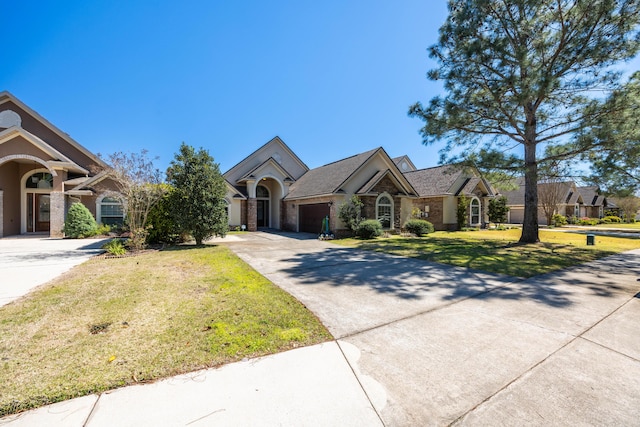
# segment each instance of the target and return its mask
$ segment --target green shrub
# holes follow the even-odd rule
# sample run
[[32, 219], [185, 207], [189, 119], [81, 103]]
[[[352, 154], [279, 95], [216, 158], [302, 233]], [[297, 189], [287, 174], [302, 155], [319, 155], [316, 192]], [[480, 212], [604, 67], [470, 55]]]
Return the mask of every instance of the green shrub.
[[382, 235], [382, 227], [379, 221], [375, 220], [365, 220], [360, 222], [356, 231], [356, 235], [361, 238], [366, 239], [371, 239]]
[[167, 189], [165, 195], [161, 198], [157, 204], [152, 207], [147, 218], [148, 232], [146, 239], [148, 243], [153, 244], [164, 243], [173, 244], [182, 242], [181, 234], [178, 226], [175, 221], [175, 217], [172, 214], [170, 203], [172, 189], [170, 186], [166, 186]]
[[112, 228], [110, 225], [106, 224], [99, 224], [97, 229], [96, 231], [96, 235], [107, 235], [111, 232]]
[[414, 234], [419, 237], [430, 233], [434, 232], [433, 224], [428, 221], [424, 220], [416, 219], [410, 219], [405, 225], [405, 229], [409, 232]]
[[594, 219], [586, 217], [582, 217], [578, 222], [579, 225], [588, 226], [594, 226], [598, 224], [599, 223], [599, 219]]
[[606, 216], [601, 220], [603, 224], [604, 223], [608, 224], [609, 223], [620, 223], [622, 222], [622, 218], [619, 217], [614, 215], [608, 215], [610, 216]]
[[463, 195], [458, 198], [458, 201], [456, 211], [456, 216], [458, 229], [460, 230], [464, 229], [464, 228], [467, 223], [467, 218], [468, 208], [470, 204], [471, 199]]
[[558, 214], [554, 214], [552, 217], [552, 225], [560, 227], [568, 224], [567, 218], [564, 215]]
[[96, 235], [98, 228], [97, 224], [90, 211], [81, 203], [74, 203], [69, 209], [65, 222], [63, 231], [66, 237], [73, 238], [81, 238], [90, 237]]
[[126, 249], [124, 245], [120, 239], [113, 239], [108, 242], [104, 244], [103, 243], [102, 249], [105, 249], [109, 254], [118, 256], [123, 255], [126, 253]]
[[357, 195], [353, 195], [349, 200], [339, 205], [338, 212], [338, 217], [351, 231], [356, 232], [359, 224], [364, 218], [362, 218], [362, 211], [364, 204]]

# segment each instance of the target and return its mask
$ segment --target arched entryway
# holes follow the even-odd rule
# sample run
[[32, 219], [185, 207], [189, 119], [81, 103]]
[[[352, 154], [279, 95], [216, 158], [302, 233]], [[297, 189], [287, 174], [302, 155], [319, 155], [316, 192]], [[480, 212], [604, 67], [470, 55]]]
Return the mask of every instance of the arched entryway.
[[257, 209], [256, 208], [257, 222], [258, 228], [271, 227], [270, 217], [271, 219], [270, 210], [270, 193], [268, 188], [264, 185], [258, 185], [256, 189]]
[[[280, 219], [281, 215], [281, 201], [285, 194], [284, 185], [279, 179], [271, 176], [262, 176], [249, 186], [249, 204], [254, 203], [255, 208], [248, 208], [248, 216], [249, 230], [252, 231], [258, 228], [270, 228], [281, 229]], [[255, 222], [252, 222], [252, 215]], [[251, 227], [253, 223], [255, 228]]]
[[36, 169], [25, 174], [21, 180], [21, 233], [49, 233], [51, 220], [51, 193], [53, 186], [53, 175], [46, 169]]

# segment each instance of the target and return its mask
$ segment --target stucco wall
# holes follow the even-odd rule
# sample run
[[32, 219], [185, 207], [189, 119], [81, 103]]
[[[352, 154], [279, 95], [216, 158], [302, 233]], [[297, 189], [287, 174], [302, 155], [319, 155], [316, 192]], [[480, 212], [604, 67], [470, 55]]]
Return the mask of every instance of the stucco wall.
[[18, 163], [14, 162], [8, 162], [0, 166], [0, 189], [4, 191], [3, 204], [3, 235], [6, 236], [20, 234], [20, 181], [19, 177], [20, 169]]
[[22, 122], [22, 128], [35, 135], [59, 151], [63, 153], [73, 161], [89, 170], [90, 170], [96, 162], [80, 150], [71, 145], [57, 134], [44, 125], [39, 121], [32, 117], [14, 103], [10, 101], [0, 104], [0, 111], [5, 110], [12, 110], [20, 115]]

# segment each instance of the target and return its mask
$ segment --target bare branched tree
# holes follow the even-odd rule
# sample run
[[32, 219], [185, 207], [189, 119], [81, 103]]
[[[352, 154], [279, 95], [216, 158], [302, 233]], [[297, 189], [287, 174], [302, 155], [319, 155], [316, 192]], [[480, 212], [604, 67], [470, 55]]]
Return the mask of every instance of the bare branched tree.
[[626, 222], [631, 222], [632, 219], [635, 219], [638, 209], [640, 209], [640, 199], [636, 196], [629, 196], [623, 197], [612, 198], [613, 201], [617, 206], [620, 210]]
[[104, 171], [114, 184], [117, 195], [123, 202], [126, 214], [126, 219], [131, 235], [131, 246], [137, 250], [144, 248], [146, 244], [147, 228], [147, 217], [153, 206], [161, 199], [165, 192], [165, 187], [160, 185], [162, 181], [162, 175], [159, 169], [155, 168], [153, 160], [149, 158], [147, 150], [143, 150], [139, 153], [132, 153], [116, 152], [108, 155], [105, 160], [111, 166]]
[[546, 178], [538, 187], [538, 202], [544, 213], [548, 225], [552, 225], [553, 217], [554, 214], [559, 213], [559, 206], [564, 202], [567, 195], [568, 185], [566, 182], [562, 182], [559, 178], [555, 178]]

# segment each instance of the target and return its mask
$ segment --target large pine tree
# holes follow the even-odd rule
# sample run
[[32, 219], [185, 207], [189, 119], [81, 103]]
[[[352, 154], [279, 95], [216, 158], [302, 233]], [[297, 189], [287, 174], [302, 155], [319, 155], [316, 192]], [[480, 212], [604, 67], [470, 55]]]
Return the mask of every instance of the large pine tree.
[[[603, 118], [612, 113], [599, 99], [605, 94], [619, 88], [620, 74], [613, 66], [634, 56], [639, 48], [640, 0], [449, 0], [449, 17], [440, 29], [439, 42], [430, 48], [430, 56], [439, 62], [438, 68], [429, 71], [428, 78], [443, 81], [446, 95], [433, 98], [425, 107], [420, 102], [411, 107], [409, 113], [426, 121], [421, 131], [425, 145], [445, 138], [447, 143], [442, 155], [449, 161], [475, 156], [476, 162], [491, 159], [494, 163], [479, 166], [495, 167], [495, 159], [502, 158], [501, 165], [520, 169], [525, 175], [525, 210], [521, 243], [538, 242], [538, 164], [550, 159], [538, 155], [542, 148], [562, 144], [584, 125], [585, 116]], [[565, 150], [546, 150], [555, 157], [567, 158], [580, 153]], [[522, 152], [514, 154], [513, 148], [522, 145]], [[582, 144], [578, 151], [590, 149]]]

